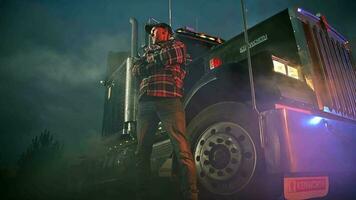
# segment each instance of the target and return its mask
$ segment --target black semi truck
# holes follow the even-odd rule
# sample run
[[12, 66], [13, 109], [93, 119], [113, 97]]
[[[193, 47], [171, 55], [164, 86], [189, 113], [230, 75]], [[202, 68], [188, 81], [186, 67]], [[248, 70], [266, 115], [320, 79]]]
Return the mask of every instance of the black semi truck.
[[[273, 184], [272, 189], [264, 189], [288, 199], [304, 199], [316, 197], [328, 197], [328, 193], [343, 184], [348, 185], [353, 183], [346, 182], [356, 175], [356, 81], [355, 66], [348, 41], [329, 24], [324, 16], [316, 16], [300, 8], [294, 8], [285, 10], [248, 29], [249, 44], [247, 48], [243, 33], [227, 41], [216, 37], [184, 28], [175, 30], [176, 37], [186, 43], [191, 60], [187, 66], [187, 75], [184, 88], [185, 92], [184, 105], [186, 110], [187, 128], [196, 165], [201, 193], [217, 198], [248, 195], [261, 195], [255, 188], [267, 188]], [[134, 152], [135, 142], [129, 135], [135, 136], [135, 91], [130, 73], [132, 57], [128, 57], [121, 65], [109, 57], [111, 65], [120, 66], [109, 74], [105, 82], [107, 87], [103, 127], [103, 138], [123, 135], [122, 140], [109, 144], [109, 153], [102, 166], [122, 166], [130, 157], [128, 152]], [[157, 131], [152, 156], [152, 164], [155, 175], [169, 176], [172, 170], [171, 161], [172, 149], [167, 135], [160, 126]], [[251, 53], [252, 74], [250, 74], [246, 52], [248, 47]], [[255, 108], [251, 99], [255, 97]], [[338, 182], [340, 177], [347, 177]]]

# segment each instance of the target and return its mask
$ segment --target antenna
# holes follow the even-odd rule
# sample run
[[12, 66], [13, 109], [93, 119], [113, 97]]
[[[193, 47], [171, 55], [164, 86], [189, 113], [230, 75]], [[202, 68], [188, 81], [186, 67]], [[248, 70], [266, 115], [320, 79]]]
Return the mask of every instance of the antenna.
[[253, 77], [252, 65], [251, 60], [250, 48], [249, 43], [247, 26], [246, 11], [244, 0], [241, 0], [241, 5], [243, 21], [245, 43], [247, 51], [247, 55], [249, 74], [251, 91], [252, 105], [254, 110], [258, 112], [256, 104], [255, 89]]
[[169, 24], [172, 28], [172, 4], [171, 0], [169, 0]]
[[241, 5], [243, 21], [244, 35], [247, 55], [248, 67], [250, 83], [251, 96], [252, 102], [252, 107], [253, 109], [256, 113], [258, 117], [258, 124], [261, 147], [264, 148], [265, 141], [264, 140], [263, 121], [263, 116], [260, 112], [257, 107], [256, 100], [255, 88], [253, 74], [252, 66], [251, 57], [248, 34], [247, 23], [246, 14], [246, 10], [244, 2], [244, 0], [241, 0]]

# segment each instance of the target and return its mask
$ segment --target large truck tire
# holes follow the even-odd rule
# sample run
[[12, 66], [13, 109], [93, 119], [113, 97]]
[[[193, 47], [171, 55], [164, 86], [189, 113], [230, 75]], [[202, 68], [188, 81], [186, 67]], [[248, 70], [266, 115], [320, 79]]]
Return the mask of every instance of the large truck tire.
[[248, 106], [235, 102], [221, 102], [212, 105], [201, 111], [189, 124], [187, 128], [187, 132], [190, 137], [197, 173], [200, 199], [227, 199], [238, 196], [243, 197], [252, 197], [249, 192], [254, 191], [256, 194], [256, 177], [259, 172], [262, 165], [262, 161], [258, 130], [258, 121], [256, 117]]

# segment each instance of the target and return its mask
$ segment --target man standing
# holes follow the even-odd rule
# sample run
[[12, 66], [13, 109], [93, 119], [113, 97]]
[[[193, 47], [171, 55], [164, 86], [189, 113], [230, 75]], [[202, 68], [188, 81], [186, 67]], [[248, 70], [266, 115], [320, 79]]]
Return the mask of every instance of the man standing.
[[150, 24], [145, 26], [145, 30], [150, 34], [153, 44], [147, 47], [144, 54], [134, 65], [132, 72], [140, 81], [139, 92], [139, 100], [137, 122], [137, 132], [138, 144], [136, 153], [137, 159], [136, 163], [138, 182], [138, 197], [143, 199], [144, 195], [148, 193], [149, 180], [151, 168], [150, 167], [150, 159], [152, 151], [152, 146], [154, 141], [154, 137], [159, 121], [161, 121], [164, 129], [167, 131], [178, 163], [181, 187], [183, 194], [184, 200], [197, 200], [196, 170], [188, 139], [187, 138], [185, 128], [185, 114], [181, 99], [183, 95], [183, 80], [185, 76], [185, 71], [182, 66], [186, 60], [186, 47], [182, 42], [173, 38], [173, 32], [170, 26], [164, 23]]

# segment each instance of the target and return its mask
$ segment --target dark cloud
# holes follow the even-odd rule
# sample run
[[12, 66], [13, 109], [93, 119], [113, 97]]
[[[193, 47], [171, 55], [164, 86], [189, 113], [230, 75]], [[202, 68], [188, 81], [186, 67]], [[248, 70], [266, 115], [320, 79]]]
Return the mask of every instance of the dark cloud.
[[[78, 41], [72, 42], [70, 35], [75, 35], [76, 30], [69, 30], [63, 20], [57, 18], [41, 5], [22, 2], [18, 4], [14, 3], [9, 4], [0, 23], [1, 27], [0, 64], [0, 89], [2, 96], [0, 101], [1, 139], [0, 143], [3, 160], [15, 161], [18, 155], [23, 151], [34, 135], [38, 135], [46, 127], [55, 134], [58, 139], [72, 147], [80, 147], [81, 142], [91, 135], [100, 135], [102, 117], [103, 91], [98, 82], [105, 76], [107, 52], [111, 50], [126, 50], [129, 45], [124, 36], [119, 33], [104, 33], [94, 35], [76, 36]], [[2, 5], [1, 10], [5, 10]]]
[[[5, 58], [1, 58], [1, 90], [6, 98], [2, 98], [0, 106], [2, 110], [1, 120], [7, 126], [2, 126], [1, 135], [7, 135], [14, 139], [27, 135], [24, 139], [28, 141], [34, 134], [38, 134], [42, 129], [47, 128], [56, 133], [61, 140], [66, 142], [79, 141], [89, 134], [100, 134], [103, 99], [103, 90], [99, 84], [99, 80], [104, 77], [106, 56], [107, 52], [113, 49], [117, 49], [113, 44], [127, 45], [121, 36], [102, 35], [97, 37], [84, 47], [80, 53], [80, 56], [69, 54], [39, 46], [35, 47], [30, 51], [20, 51], [13, 55]], [[1, 141], [8, 143], [5, 139]]]

